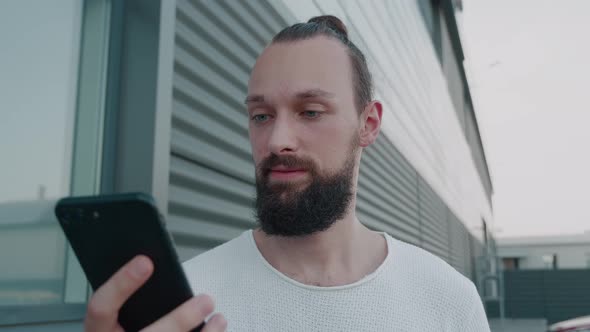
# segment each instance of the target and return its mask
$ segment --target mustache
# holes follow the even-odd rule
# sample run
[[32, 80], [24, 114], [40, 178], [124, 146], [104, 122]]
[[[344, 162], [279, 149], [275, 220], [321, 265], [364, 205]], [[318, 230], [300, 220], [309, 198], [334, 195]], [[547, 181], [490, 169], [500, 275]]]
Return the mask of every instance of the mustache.
[[270, 156], [264, 159], [260, 162], [258, 166], [258, 170], [259, 174], [266, 177], [270, 172], [272, 167], [282, 166], [290, 168], [295, 168], [302, 169], [313, 172], [315, 169], [315, 165], [313, 161], [309, 159], [296, 157], [291, 155], [286, 155], [280, 156], [275, 154], [271, 154]]

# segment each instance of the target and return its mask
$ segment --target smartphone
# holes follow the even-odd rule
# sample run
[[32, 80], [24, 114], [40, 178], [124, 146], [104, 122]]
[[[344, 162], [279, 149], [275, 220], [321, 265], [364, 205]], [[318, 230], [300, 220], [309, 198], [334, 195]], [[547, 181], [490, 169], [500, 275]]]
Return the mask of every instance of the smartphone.
[[[147, 282], [128, 299], [119, 312], [119, 323], [127, 331], [138, 331], [154, 322], [191, 298], [193, 294], [173, 246], [173, 241], [165, 228], [163, 218], [150, 195], [142, 193], [121, 194], [62, 198], [56, 205], [55, 214], [91, 286], [95, 291], [125, 264], [137, 255], [145, 255], [153, 261], [154, 272]], [[193, 331], [201, 331], [202, 324]]]

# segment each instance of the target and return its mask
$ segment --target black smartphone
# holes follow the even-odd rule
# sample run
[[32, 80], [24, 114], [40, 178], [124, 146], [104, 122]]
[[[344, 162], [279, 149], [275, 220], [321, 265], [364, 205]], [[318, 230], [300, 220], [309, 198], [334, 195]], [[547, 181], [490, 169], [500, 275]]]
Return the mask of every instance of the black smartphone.
[[[151, 196], [143, 193], [121, 194], [63, 198], [56, 204], [55, 213], [61, 226], [78, 259], [91, 286], [95, 291], [110, 278], [113, 274], [134, 257], [141, 254], [150, 258], [154, 265], [154, 272], [147, 282], [128, 299], [119, 312], [119, 323], [127, 331], [137, 331], [151, 324], [189, 299], [193, 296], [191, 289], [173, 246], [172, 240], [164, 225], [164, 221]], [[192, 331], [201, 331], [202, 325]]]

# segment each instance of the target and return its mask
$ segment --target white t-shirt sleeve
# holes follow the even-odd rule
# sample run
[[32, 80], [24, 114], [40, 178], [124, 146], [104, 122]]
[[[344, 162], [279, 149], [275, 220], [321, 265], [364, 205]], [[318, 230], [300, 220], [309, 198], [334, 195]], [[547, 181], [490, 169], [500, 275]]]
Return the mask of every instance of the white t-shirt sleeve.
[[470, 312], [465, 319], [462, 330], [460, 331], [471, 332], [489, 332], [490, 330], [489, 324], [486, 315], [483, 304], [474, 285], [472, 283], [471, 291], [469, 295], [471, 306]]

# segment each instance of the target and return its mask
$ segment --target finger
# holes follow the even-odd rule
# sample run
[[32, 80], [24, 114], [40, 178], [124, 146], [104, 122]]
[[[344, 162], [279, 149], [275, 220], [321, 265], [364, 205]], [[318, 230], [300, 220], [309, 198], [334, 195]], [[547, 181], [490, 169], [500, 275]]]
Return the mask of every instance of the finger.
[[143, 330], [143, 332], [169, 331], [186, 332], [196, 327], [204, 321], [206, 317], [212, 313], [214, 309], [214, 303], [210, 296], [204, 295], [200, 295], [185, 302], [174, 310]]
[[210, 318], [204, 328], [201, 332], [219, 332], [226, 331], [227, 326], [227, 322], [222, 314], [218, 313], [217, 313]]
[[88, 304], [87, 315], [85, 321], [85, 325], [88, 330], [95, 331], [109, 328], [110, 329], [117, 327], [117, 318], [119, 310], [125, 302], [137, 289], [141, 287], [153, 272], [153, 265], [151, 261], [148, 257], [139, 255], [134, 258], [120, 269], [104, 284], [94, 293]]

